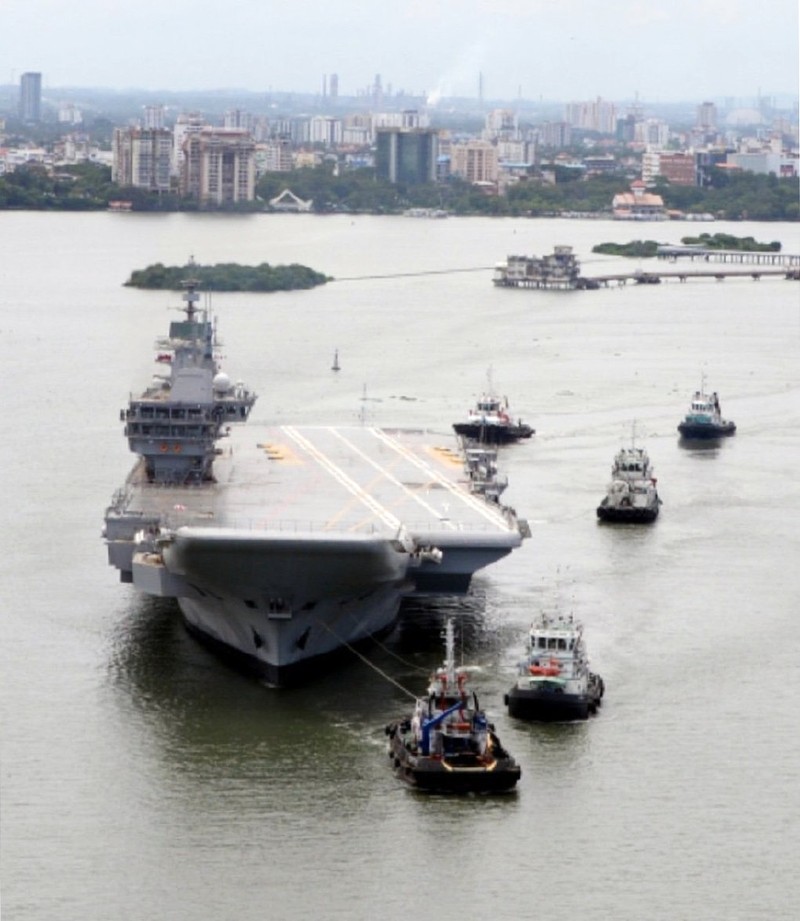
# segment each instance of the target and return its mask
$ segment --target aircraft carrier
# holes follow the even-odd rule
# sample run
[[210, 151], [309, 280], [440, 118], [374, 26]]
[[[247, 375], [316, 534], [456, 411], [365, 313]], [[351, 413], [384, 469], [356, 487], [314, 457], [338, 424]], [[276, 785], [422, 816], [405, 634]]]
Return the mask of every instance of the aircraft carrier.
[[104, 532], [110, 564], [120, 571], [120, 579], [153, 596], [176, 598], [189, 630], [277, 687], [303, 681], [330, 654], [388, 629], [394, 622], [404, 596], [466, 593], [473, 573], [510, 553], [528, 535], [527, 524], [466, 470], [461, 450], [449, 437], [421, 429], [245, 425], [257, 395], [219, 370], [215, 326], [207, 310], [198, 310], [196, 282], [186, 281], [184, 320], [172, 322], [168, 337], [155, 344], [162, 374], [120, 414], [131, 451], [138, 456], [133, 468], [106, 511]]

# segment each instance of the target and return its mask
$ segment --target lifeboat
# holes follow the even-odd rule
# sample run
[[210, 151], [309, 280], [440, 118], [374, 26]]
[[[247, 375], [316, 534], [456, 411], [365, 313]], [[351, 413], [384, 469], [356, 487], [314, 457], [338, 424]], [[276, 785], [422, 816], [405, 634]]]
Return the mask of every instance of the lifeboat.
[[558, 664], [551, 664], [545, 665], [531, 665], [529, 669], [531, 674], [537, 676], [558, 676], [562, 670]]

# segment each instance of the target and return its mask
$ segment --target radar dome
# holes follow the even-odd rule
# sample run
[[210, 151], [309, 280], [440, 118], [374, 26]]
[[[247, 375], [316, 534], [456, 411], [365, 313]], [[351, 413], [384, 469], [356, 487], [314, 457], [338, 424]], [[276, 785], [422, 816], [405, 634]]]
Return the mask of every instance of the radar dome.
[[215, 376], [213, 380], [213, 388], [215, 392], [225, 393], [229, 391], [231, 387], [231, 382], [229, 376], [220, 370]]

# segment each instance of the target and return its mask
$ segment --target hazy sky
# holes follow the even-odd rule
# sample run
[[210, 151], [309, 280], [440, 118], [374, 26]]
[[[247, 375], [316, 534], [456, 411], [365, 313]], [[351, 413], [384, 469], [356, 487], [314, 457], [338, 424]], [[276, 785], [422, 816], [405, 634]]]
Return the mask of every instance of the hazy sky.
[[453, 0], [228, 0], [0, 0], [0, 82], [17, 82], [22, 71], [42, 71], [46, 88], [68, 86], [188, 90], [222, 88], [315, 92], [321, 89], [324, 74], [338, 73], [340, 94], [355, 95], [381, 74], [383, 85], [416, 93], [477, 96], [479, 74], [483, 74], [484, 97], [543, 99], [630, 98], [637, 92], [643, 101], [692, 100], [718, 96], [751, 97], [756, 95], [798, 92], [798, 0]]

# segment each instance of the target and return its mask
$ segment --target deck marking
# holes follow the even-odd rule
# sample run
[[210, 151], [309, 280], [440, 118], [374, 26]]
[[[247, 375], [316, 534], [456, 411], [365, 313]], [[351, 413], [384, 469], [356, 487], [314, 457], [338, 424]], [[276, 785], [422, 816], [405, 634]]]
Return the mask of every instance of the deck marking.
[[373, 434], [391, 448], [404, 456], [428, 476], [430, 480], [435, 480], [468, 505], [496, 526], [502, 524], [506, 529], [511, 530], [505, 518], [497, 519], [501, 514], [498, 507], [497, 511], [486, 505], [485, 501], [480, 499], [458, 487], [429, 466], [429, 465], [400, 442], [388, 435], [382, 429], [372, 428]]
[[404, 525], [401, 521], [370, 495], [309, 440], [292, 426], [283, 426], [283, 431], [321, 465], [331, 476], [364, 504], [388, 527], [396, 531], [400, 531]]
[[383, 476], [428, 511], [436, 520], [452, 529], [456, 527], [453, 522], [448, 519], [443, 518], [442, 512], [437, 510], [427, 502], [416, 492], [398, 480], [384, 467], [371, 458], [350, 441], [344, 437], [340, 431], [334, 428], [328, 430], [374, 468], [380, 471]]

